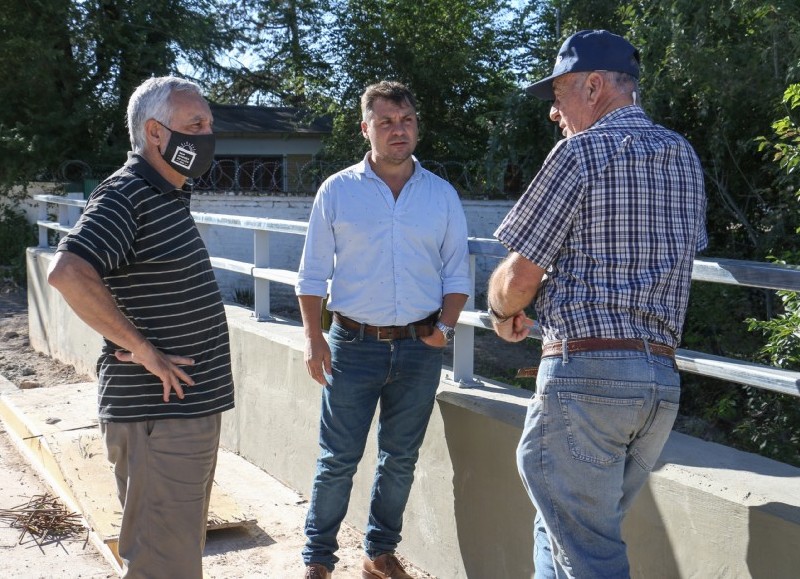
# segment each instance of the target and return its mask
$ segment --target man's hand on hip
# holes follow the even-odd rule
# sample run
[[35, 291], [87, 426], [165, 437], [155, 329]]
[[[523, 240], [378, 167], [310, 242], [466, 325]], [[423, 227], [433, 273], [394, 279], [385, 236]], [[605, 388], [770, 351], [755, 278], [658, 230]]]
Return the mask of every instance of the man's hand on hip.
[[163, 401], [168, 403], [171, 390], [175, 390], [179, 399], [184, 399], [183, 383], [187, 386], [192, 386], [196, 383], [192, 379], [179, 365], [194, 365], [194, 360], [190, 358], [172, 355], [166, 355], [154, 348], [145, 348], [143, 353], [136, 354], [125, 350], [116, 350], [115, 355], [119, 361], [140, 364], [151, 373], [160, 378], [163, 385]]

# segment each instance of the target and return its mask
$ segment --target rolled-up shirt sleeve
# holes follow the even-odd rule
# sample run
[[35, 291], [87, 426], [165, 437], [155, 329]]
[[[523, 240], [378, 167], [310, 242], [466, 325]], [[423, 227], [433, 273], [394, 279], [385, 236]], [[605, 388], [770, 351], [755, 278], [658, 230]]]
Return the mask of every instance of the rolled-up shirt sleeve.
[[442, 295], [456, 293], [470, 295], [472, 287], [469, 265], [468, 232], [466, 219], [462, 204], [455, 190], [451, 189], [448, 193], [449, 209], [448, 227], [442, 244], [441, 253], [443, 263], [442, 272]]
[[308, 229], [298, 273], [298, 279], [295, 289], [296, 295], [312, 295], [326, 297], [328, 290], [328, 279], [333, 275], [335, 244], [331, 216], [331, 209], [327, 204], [327, 181], [320, 188], [314, 201], [309, 219]]

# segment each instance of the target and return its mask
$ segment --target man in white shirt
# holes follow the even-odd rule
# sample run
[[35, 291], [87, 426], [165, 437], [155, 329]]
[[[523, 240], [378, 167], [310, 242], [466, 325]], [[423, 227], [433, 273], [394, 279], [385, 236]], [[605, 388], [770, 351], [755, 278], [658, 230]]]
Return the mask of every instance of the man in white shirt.
[[[306, 338], [305, 357], [309, 375], [323, 387], [319, 442], [321, 446], [306, 525], [307, 542], [303, 552], [307, 579], [328, 579], [338, 559], [336, 534], [347, 511], [353, 476], [362, 456], [375, 409], [380, 402], [378, 456], [365, 539], [364, 577], [403, 579], [410, 577], [394, 557], [415, 467], [439, 383], [444, 348], [450, 340], [470, 290], [466, 220], [456, 191], [446, 182], [423, 168], [413, 155], [419, 134], [414, 94], [400, 83], [384, 81], [368, 87], [362, 97], [362, 133], [372, 146], [363, 161], [328, 178], [320, 187], [311, 213], [297, 287]], [[331, 280], [328, 308], [334, 315], [327, 342], [321, 327], [322, 302]]]

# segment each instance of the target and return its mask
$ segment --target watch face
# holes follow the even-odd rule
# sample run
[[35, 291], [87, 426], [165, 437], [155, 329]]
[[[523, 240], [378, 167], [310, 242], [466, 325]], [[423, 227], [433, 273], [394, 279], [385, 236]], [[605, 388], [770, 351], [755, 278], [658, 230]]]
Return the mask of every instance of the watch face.
[[436, 322], [436, 326], [443, 334], [448, 341], [452, 340], [455, 334], [455, 329], [445, 325], [441, 322]]

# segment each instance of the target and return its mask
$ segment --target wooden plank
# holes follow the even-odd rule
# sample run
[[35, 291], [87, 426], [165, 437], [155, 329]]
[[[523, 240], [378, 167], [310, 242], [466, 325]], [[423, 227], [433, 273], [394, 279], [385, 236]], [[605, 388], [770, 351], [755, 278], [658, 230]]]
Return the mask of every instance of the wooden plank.
[[[26, 453], [40, 472], [44, 473], [55, 490], [66, 499], [73, 509], [79, 510], [97, 536], [118, 559], [117, 544], [121, 513], [112, 466], [107, 460], [96, 414], [96, 386], [93, 382], [3, 393], [0, 403], [0, 415], [8, 425], [18, 443], [25, 446]], [[256, 521], [244, 513], [227, 491], [215, 482], [212, 492], [208, 529], [212, 530], [247, 525]]]
[[[117, 542], [122, 514], [118, 498], [115, 478], [112, 465], [107, 461], [105, 448], [99, 428], [94, 429], [56, 432], [46, 435], [48, 445], [59, 465], [66, 483], [85, 517], [104, 542]], [[228, 493], [215, 482], [209, 509], [208, 529], [212, 530], [241, 526], [255, 521], [242, 511]]]

